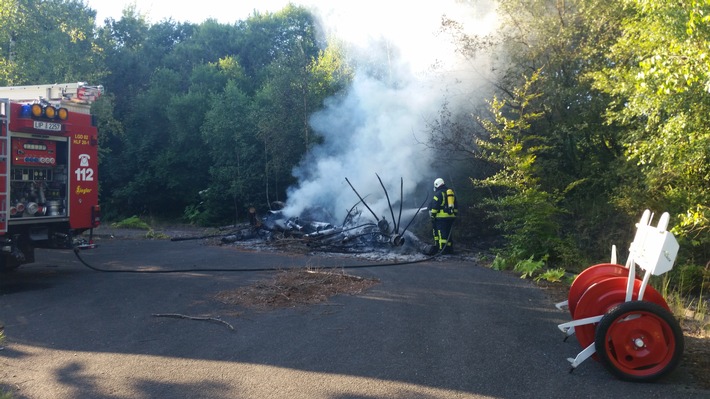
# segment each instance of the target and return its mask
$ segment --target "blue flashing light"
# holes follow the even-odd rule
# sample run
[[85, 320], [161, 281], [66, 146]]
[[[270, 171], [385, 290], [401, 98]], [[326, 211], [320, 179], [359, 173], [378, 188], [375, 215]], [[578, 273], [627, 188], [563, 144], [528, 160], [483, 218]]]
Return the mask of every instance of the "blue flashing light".
[[30, 118], [31, 116], [31, 107], [29, 104], [25, 104], [21, 106], [20, 113], [20, 118]]

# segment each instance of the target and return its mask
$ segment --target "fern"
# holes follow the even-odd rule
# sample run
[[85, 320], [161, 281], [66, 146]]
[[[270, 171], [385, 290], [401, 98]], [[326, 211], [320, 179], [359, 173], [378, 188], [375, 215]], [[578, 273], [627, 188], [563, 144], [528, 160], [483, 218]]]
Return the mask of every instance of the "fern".
[[492, 263], [491, 268], [498, 271], [506, 270], [510, 269], [510, 267], [509, 263], [506, 259], [499, 255], [496, 255], [496, 257]]
[[517, 262], [514, 268], [514, 271], [521, 273], [520, 278], [524, 279], [532, 276], [544, 267], [544, 260], [534, 261], [531, 255], [530, 258]]
[[536, 281], [544, 280], [550, 282], [560, 282], [565, 275], [565, 268], [559, 268], [557, 269], [551, 269], [546, 271], [535, 278], [535, 282]]

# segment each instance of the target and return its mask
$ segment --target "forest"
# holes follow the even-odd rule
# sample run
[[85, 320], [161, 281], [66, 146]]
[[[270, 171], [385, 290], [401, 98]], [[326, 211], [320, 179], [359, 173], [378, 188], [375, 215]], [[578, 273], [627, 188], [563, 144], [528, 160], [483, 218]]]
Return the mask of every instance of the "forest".
[[[106, 92], [92, 107], [100, 134], [100, 197], [105, 221], [138, 215], [215, 226], [245, 221], [250, 206], [264, 212], [276, 201], [296, 203], [299, 211], [309, 205], [348, 208], [357, 201], [344, 178], [359, 176], [355, 186], [381, 194], [376, 174], [397, 192], [402, 178], [407, 201], [418, 205], [437, 176], [454, 182], [461, 208], [455, 231], [458, 242], [487, 244], [508, 267], [527, 259], [574, 271], [608, 259], [612, 243], [624, 250], [644, 209], [670, 213], [672, 230], [681, 245], [673, 279], [687, 291], [699, 291], [710, 275], [710, 4], [703, 0], [455, 0], [458, 12], [437, 17], [437, 49], [449, 48], [457, 63], [454, 73], [444, 67], [430, 67], [413, 74], [402, 61], [409, 54], [393, 40], [374, 40], [366, 51], [327, 32], [317, 12], [294, 3], [275, 13], [255, 13], [228, 25], [211, 19], [198, 24], [165, 20], [150, 22], [134, 8], [126, 8], [121, 18], [96, 21], [96, 12], [79, 0], [0, 0], [0, 86], [9, 86], [83, 81], [104, 86]], [[494, 14], [495, 28], [485, 31], [474, 29], [474, 18]], [[432, 82], [447, 82], [443, 90], [431, 91]]]

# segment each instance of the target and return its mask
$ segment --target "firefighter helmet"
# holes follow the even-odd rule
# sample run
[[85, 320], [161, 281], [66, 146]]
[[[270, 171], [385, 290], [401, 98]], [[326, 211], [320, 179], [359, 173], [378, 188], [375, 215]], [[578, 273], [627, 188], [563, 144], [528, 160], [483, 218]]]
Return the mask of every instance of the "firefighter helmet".
[[445, 184], [443, 179], [441, 178], [437, 178], [434, 182], [434, 188], [437, 189], [443, 185]]

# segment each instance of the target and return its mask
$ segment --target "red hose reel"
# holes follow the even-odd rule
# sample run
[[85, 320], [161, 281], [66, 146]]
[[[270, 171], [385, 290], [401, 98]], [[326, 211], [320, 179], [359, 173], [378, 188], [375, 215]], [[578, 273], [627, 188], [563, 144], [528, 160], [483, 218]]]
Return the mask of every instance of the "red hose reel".
[[[576, 277], [570, 288], [567, 301], [556, 304], [558, 310], [567, 307], [573, 320], [559, 325], [559, 329], [566, 334], [566, 339], [573, 334], [584, 349], [574, 358], [570, 358], [571, 372], [585, 360], [592, 357], [599, 361], [614, 375], [623, 380], [647, 382], [657, 380], [674, 370], [680, 362], [684, 346], [683, 334], [679, 324], [671, 312], [663, 296], [648, 284], [651, 275], [660, 275], [672, 269], [679, 247], [673, 235], [666, 230], [669, 218], [668, 212], [662, 215], [656, 228], [650, 225], [652, 217], [650, 211], [646, 210], [637, 226], [637, 232], [629, 250], [629, 258], [625, 266], [617, 264], [614, 248], [611, 263], [598, 264], [587, 268]], [[636, 277], [636, 266], [645, 271], [642, 280]]]

